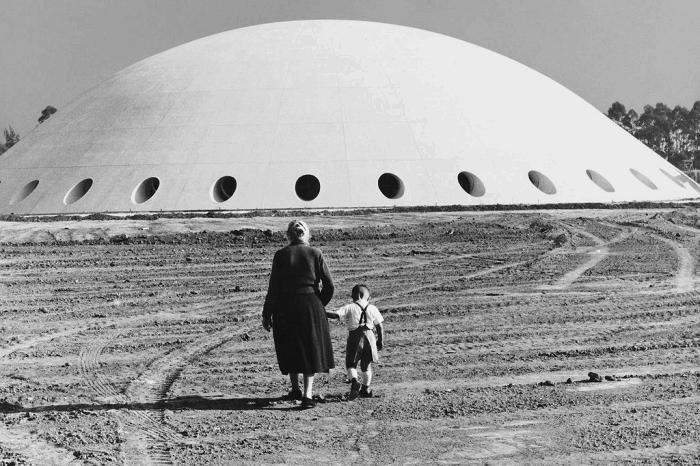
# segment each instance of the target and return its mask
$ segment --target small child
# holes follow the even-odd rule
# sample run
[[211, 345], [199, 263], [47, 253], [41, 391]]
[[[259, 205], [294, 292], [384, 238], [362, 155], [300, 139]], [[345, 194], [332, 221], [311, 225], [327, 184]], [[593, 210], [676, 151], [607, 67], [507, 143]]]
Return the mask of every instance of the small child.
[[[346, 366], [351, 384], [349, 399], [353, 400], [359, 396], [370, 399], [373, 395], [370, 386], [372, 379], [371, 363], [379, 361], [377, 351], [382, 349], [384, 333], [382, 325], [383, 318], [376, 306], [369, 304], [370, 292], [366, 285], [358, 284], [353, 287], [351, 293], [353, 303], [345, 305], [336, 311], [326, 311], [327, 317], [343, 319], [349, 331], [346, 348]], [[364, 376], [364, 382], [361, 386], [358, 380], [357, 367], [358, 361]], [[375, 338], [375, 328], [377, 334]]]

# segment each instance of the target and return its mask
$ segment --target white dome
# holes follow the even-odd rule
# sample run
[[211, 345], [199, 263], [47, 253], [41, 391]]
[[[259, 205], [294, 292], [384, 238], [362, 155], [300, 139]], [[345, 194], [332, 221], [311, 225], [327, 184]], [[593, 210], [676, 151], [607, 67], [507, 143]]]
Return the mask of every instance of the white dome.
[[680, 199], [699, 196], [700, 187], [570, 91], [546, 77], [514, 61], [464, 41], [413, 28], [369, 22], [322, 20], [274, 23], [233, 30], [187, 43], [132, 65], [73, 101], [0, 158], [0, 213], [48, 213], [182, 210], [369, 207], [376, 206], [566, 203]]

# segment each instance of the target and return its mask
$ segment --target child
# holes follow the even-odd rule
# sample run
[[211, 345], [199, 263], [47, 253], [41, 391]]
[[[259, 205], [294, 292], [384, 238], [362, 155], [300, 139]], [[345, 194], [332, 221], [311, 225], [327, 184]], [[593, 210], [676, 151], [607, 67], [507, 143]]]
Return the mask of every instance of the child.
[[[326, 311], [327, 317], [332, 318], [344, 319], [346, 325], [349, 332], [346, 348], [346, 366], [351, 384], [349, 399], [353, 400], [359, 396], [370, 399], [373, 395], [370, 386], [372, 379], [371, 363], [378, 361], [377, 350], [383, 349], [383, 338], [384, 334], [382, 324], [383, 318], [376, 306], [369, 304], [370, 294], [369, 288], [361, 283], [353, 287], [351, 293], [353, 303], [345, 305], [336, 311]], [[358, 381], [357, 367], [358, 361], [364, 376], [364, 384], [360, 385]], [[375, 338], [375, 328], [377, 333]]]

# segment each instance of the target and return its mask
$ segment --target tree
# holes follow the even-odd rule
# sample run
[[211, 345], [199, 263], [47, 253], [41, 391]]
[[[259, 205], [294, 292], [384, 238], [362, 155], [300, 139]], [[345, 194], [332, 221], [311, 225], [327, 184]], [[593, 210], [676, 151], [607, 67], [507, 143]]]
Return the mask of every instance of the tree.
[[696, 101], [692, 107], [688, 114], [688, 122], [687, 127], [691, 137], [691, 152], [693, 159], [693, 164], [695, 169], [700, 169], [700, 101]]
[[614, 102], [607, 112], [607, 116], [614, 121], [620, 126], [629, 132], [633, 130], [638, 117], [637, 113], [631, 108], [628, 112], [624, 105], [619, 102]]
[[20, 138], [18, 133], [10, 126], [4, 130], [5, 144], [0, 144], [0, 156], [5, 152], [11, 147], [18, 142]]
[[20, 138], [19, 134], [10, 126], [4, 130], [5, 143], [4, 146], [5, 150], [10, 148], [18, 142], [19, 142]]
[[669, 135], [671, 127], [670, 118], [670, 109], [662, 103], [658, 103], [655, 107], [648, 105], [644, 106], [644, 112], [638, 117], [638, 128], [634, 131], [633, 135], [666, 159], [670, 158], [668, 151], [670, 144], [670, 139]]
[[607, 115], [609, 118], [619, 124], [620, 124], [623, 118], [627, 113], [627, 111], [624, 105], [617, 101], [615, 101], [608, 110]]

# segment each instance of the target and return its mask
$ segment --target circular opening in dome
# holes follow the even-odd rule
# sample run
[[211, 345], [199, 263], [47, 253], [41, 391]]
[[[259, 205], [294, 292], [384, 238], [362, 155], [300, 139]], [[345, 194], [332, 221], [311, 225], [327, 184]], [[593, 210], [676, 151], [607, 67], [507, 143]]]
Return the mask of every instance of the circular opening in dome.
[[235, 178], [231, 176], [225, 176], [218, 179], [213, 186], [211, 195], [214, 201], [220, 203], [225, 201], [231, 198], [235, 192], [237, 187], [237, 182]]
[[33, 180], [25, 185], [23, 188], [14, 195], [9, 204], [12, 205], [22, 201], [28, 197], [35, 190], [39, 183], [39, 180]]
[[93, 180], [89, 178], [84, 179], [72, 187], [68, 192], [64, 198], [64, 204], [68, 205], [72, 204], [82, 198], [91, 188], [93, 184]]
[[528, 177], [531, 183], [538, 189], [544, 193], [550, 195], [556, 194], [556, 188], [550, 179], [543, 174], [534, 170], [528, 171]]
[[144, 203], [150, 199], [155, 194], [159, 187], [160, 183], [159, 179], [155, 177], [149, 177], [140, 183], [135, 189], [132, 195], [132, 202], [138, 204]]
[[615, 192], [615, 190], [611, 183], [604, 177], [599, 173], [593, 170], [587, 169], [586, 172], [587, 176], [599, 187], [603, 190], [607, 192]]
[[657, 190], [658, 189], [656, 185], [647, 177], [636, 169], [630, 168], [629, 170], [634, 177], [638, 179], [638, 180], [649, 188], [653, 190]]
[[395, 175], [391, 173], [383, 173], [378, 179], [378, 185], [379, 189], [386, 198], [393, 199], [397, 199], [401, 198], [404, 193], [404, 185], [400, 178]]
[[305, 174], [298, 178], [295, 185], [295, 192], [299, 198], [305, 201], [310, 201], [315, 199], [318, 195], [320, 191], [320, 183], [318, 179], [314, 176], [309, 174]]
[[676, 177], [675, 177], [666, 171], [664, 169], [660, 168], [660, 171], [668, 178], [679, 186], [683, 188], [685, 188], [684, 184]]
[[482, 182], [479, 177], [469, 172], [463, 171], [458, 174], [458, 181], [463, 190], [472, 196], [477, 197], [482, 197], [485, 193], [485, 188]]

